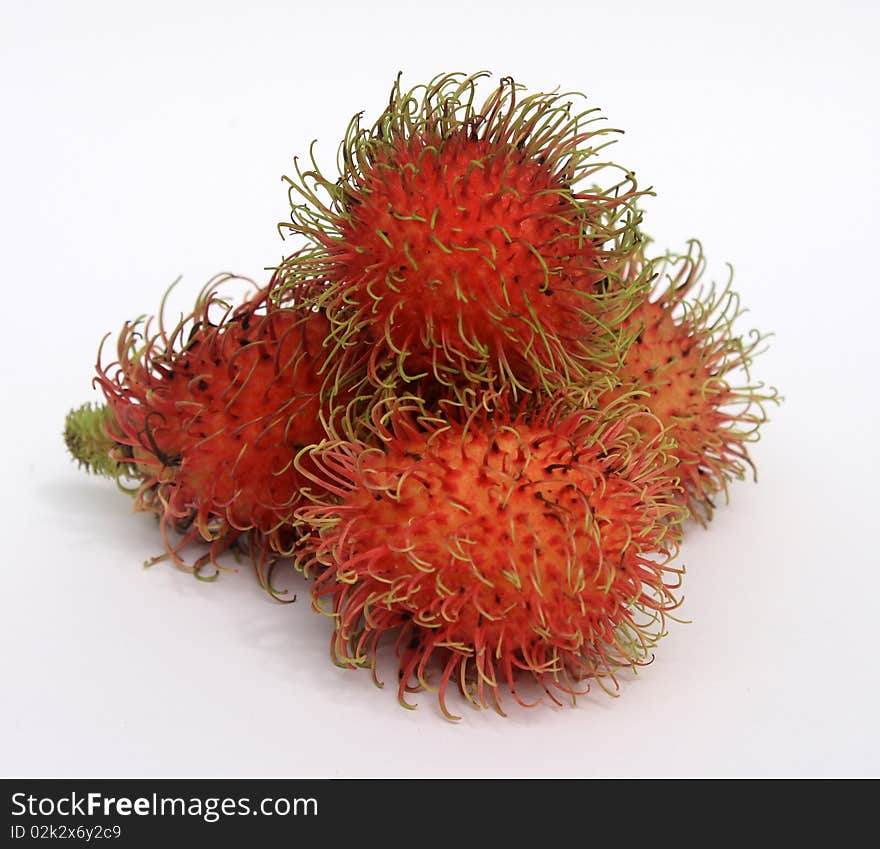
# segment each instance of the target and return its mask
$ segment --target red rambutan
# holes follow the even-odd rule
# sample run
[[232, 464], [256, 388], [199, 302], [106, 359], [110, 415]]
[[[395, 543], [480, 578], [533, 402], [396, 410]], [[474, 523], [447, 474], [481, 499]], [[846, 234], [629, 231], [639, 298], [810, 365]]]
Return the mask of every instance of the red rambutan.
[[[341, 351], [366, 339], [371, 348], [367, 371], [376, 387], [427, 374], [444, 384], [529, 390], [565, 385], [573, 373], [583, 380], [616, 349], [616, 335], [607, 316], [628, 299], [631, 282], [620, 277], [619, 267], [637, 239], [638, 215], [630, 201], [637, 195], [633, 175], [597, 158], [613, 130], [595, 126], [597, 109], [575, 112], [570, 95], [539, 93], [525, 96], [513, 81], [505, 78], [480, 106], [476, 104], [476, 84], [481, 75], [445, 75], [407, 92], [395, 83], [388, 107], [371, 130], [362, 129], [358, 115], [350, 125], [340, 151], [340, 178], [323, 177], [316, 164], [291, 179], [292, 223], [279, 225], [305, 237], [312, 247], [289, 261], [283, 272], [295, 284], [306, 275], [325, 282], [317, 297], [331, 324], [331, 335]], [[600, 189], [593, 181], [610, 172], [616, 174], [611, 185]]]
[[[643, 269], [653, 267], [659, 282], [642, 297], [622, 325], [631, 341], [619, 371], [620, 386], [605, 393], [598, 403], [607, 405], [623, 395], [636, 396], [668, 431], [675, 444], [669, 451], [676, 460], [682, 495], [692, 515], [701, 523], [711, 518], [717, 493], [727, 493], [728, 481], [745, 477], [746, 465], [755, 471], [746, 446], [757, 439], [759, 426], [766, 421], [765, 404], [780, 400], [775, 389], [750, 381], [749, 368], [765, 337], [753, 330], [745, 337], [735, 334], [733, 324], [743, 312], [738, 295], [730, 289], [730, 279], [722, 288], [697, 289], [706, 265], [699, 242], [691, 241], [686, 255], [662, 257], [659, 261], [637, 260], [632, 264], [633, 277], [647, 279]], [[742, 386], [732, 382], [740, 371], [746, 380]]]
[[[502, 701], [564, 703], [597, 686], [613, 695], [621, 673], [647, 665], [678, 604], [683, 568], [675, 564], [684, 518], [711, 519], [715, 496], [754, 467], [747, 451], [777, 394], [748, 376], [764, 336], [733, 333], [742, 308], [730, 286], [698, 288], [705, 262], [696, 240], [684, 256], [647, 257], [635, 176], [603, 158], [614, 135], [595, 108], [580, 109], [571, 93], [527, 93], [509, 77], [478, 99], [483, 73], [442, 75], [406, 91], [398, 78], [378, 122], [366, 128], [355, 115], [340, 146], [337, 175], [325, 176], [313, 157], [288, 178], [292, 220], [280, 225], [299, 241], [265, 288], [256, 287], [237, 306], [219, 296], [232, 275], [217, 276], [201, 291], [193, 311], [166, 330], [164, 298], [157, 317], [125, 323], [111, 364], [98, 354], [96, 381], [107, 403], [69, 412], [64, 441], [81, 467], [115, 479], [160, 523], [166, 558], [206, 581], [219, 575], [221, 555], [231, 549], [248, 553], [263, 587], [278, 599], [272, 572], [291, 563], [312, 578], [312, 606], [332, 618], [331, 656], [342, 667], [369, 667], [378, 686], [384, 647], [391, 642], [397, 667], [399, 703], [413, 709], [407, 694], [424, 689], [436, 693], [442, 713], [451, 720], [450, 687], [475, 707], [502, 710]], [[206, 543], [192, 566], [182, 559], [188, 544]]]
[[[118, 341], [116, 362], [104, 366], [99, 359], [97, 383], [103, 392], [113, 418], [114, 460], [124, 463], [140, 483], [136, 493], [136, 509], [158, 514], [168, 556], [185, 568], [178, 552], [192, 540], [211, 542], [210, 553], [195, 563], [196, 573], [239, 539], [240, 534], [253, 531], [263, 551], [285, 552], [293, 542], [291, 526], [304, 478], [294, 464], [294, 455], [326, 437], [321, 399], [323, 347], [329, 324], [321, 313], [311, 309], [279, 306], [268, 299], [269, 289], [259, 290], [235, 309], [219, 297], [217, 288], [235, 278], [224, 276], [212, 280], [201, 294], [193, 312], [168, 332], [160, 309], [157, 332], [143, 319], [125, 325]], [[309, 468], [309, 457], [303, 457], [302, 468]], [[172, 541], [169, 529], [182, 536]]]
[[[437, 692], [444, 715], [453, 717], [445, 702], [451, 680], [474, 705], [500, 707], [499, 688], [506, 685], [518, 703], [517, 676], [531, 676], [557, 704], [557, 694], [575, 696], [580, 681], [616, 682], [615, 670], [643, 665], [664, 628], [682, 572], [670, 565], [676, 546], [681, 508], [675, 505], [675, 478], [658, 439], [646, 444], [637, 421], [649, 414], [625, 406], [606, 416], [549, 402], [529, 412], [512, 412], [503, 400], [493, 412], [482, 409], [458, 424], [418, 416], [419, 404], [402, 402], [376, 412], [373, 442], [327, 441], [312, 453], [324, 494], [297, 514], [312, 529], [301, 538], [301, 564], [318, 575], [313, 591], [314, 603], [334, 616], [333, 656], [341, 665], [374, 666], [382, 635], [395, 631], [400, 667], [399, 699], [406, 707], [405, 692], [423, 687]], [[428, 668], [436, 660], [440, 679], [432, 686]]]

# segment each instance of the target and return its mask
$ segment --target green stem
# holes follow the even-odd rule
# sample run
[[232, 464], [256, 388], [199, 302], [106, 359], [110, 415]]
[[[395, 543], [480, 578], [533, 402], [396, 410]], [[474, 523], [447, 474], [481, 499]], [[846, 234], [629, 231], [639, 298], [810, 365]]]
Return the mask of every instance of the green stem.
[[119, 445], [108, 434], [108, 428], [112, 428], [115, 423], [112, 411], [108, 406], [87, 403], [68, 413], [65, 420], [64, 439], [69, 452], [79, 465], [89, 472], [116, 480], [124, 469], [124, 465], [112, 458], [111, 451]]

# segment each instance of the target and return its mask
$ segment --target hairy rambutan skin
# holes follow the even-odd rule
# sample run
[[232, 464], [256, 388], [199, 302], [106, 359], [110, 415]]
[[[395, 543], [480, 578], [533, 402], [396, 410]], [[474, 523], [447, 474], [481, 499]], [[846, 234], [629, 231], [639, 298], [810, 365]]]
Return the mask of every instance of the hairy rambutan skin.
[[[99, 355], [97, 382], [114, 417], [115, 461], [128, 465], [140, 483], [136, 493], [135, 509], [156, 513], [159, 518], [167, 553], [178, 566], [188, 568], [178, 553], [188, 544], [196, 540], [211, 543], [210, 552], [192, 567], [198, 576], [209, 563], [218, 569], [217, 556], [231, 546], [247, 542], [264, 567], [269, 552], [283, 553], [294, 544], [293, 512], [300, 503], [303, 474], [293, 463], [296, 453], [326, 438], [326, 411], [321, 403], [323, 348], [328, 326], [324, 316], [310, 308], [282, 306], [270, 299], [271, 286], [257, 290], [236, 308], [220, 298], [218, 288], [238, 278], [223, 274], [204, 288], [192, 313], [167, 330], [163, 319], [164, 299], [155, 330], [152, 319], [127, 323], [119, 336], [115, 361], [104, 366]], [[308, 457], [301, 458], [301, 468], [308, 468]], [[170, 531], [181, 537], [173, 541]]]
[[[312, 452], [322, 495], [297, 513], [311, 531], [301, 539], [301, 566], [317, 575], [313, 591], [315, 605], [334, 616], [332, 655], [343, 666], [374, 665], [382, 636], [394, 631], [400, 663], [399, 700], [406, 706], [405, 692], [423, 687], [437, 692], [443, 714], [454, 719], [445, 702], [451, 680], [475, 706], [494, 705], [501, 713], [499, 689], [505, 686], [520, 704], [516, 678], [530, 675], [557, 704], [559, 694], [574, 696], [581, 681], [616, 682], [615, 670], [644, 665], [665, 628], [665, 616], [676, 607], [681, 570], [670, 565], [676, 552], [681, 508], [676, 504], [674, 472], [659, 439], [646, 443], [637, 421], [647, 415], [627, 405], [607, 415], [571, 409], [558, 401], [515, 413], [502, 401], [491, 413], [481, 409], [460, 423], [418, 417], [418, 405], [396, 404], [377, 417], [373, 442], [329, 441]], [[442, 671], [435, 687], [429, 683], [429, 666], [436, 661]]]
[[766, 406], [780, 400], [776, 389], [751, 380], [750, 367], [767, 337], [754, 330], [742, 336], [733, 327], [744, 311], [738, 295], [731, 289], [732, 275], [723, 286], [700, 287], [706, 264], [700, 243], [691, 240], [687, 254], [666, 256], [655, 260], [636, 258], [632, 265], [633, 278], [655, 280], [621, 325], [630, 341], [618, 373], [619, 385], [602, 396], [598, 404], [609, 404], [622, 396], [637, 397], [666, 429], [676, 445], [669, 450], [677, 462], [682, 497], [692, 516], [703, 524], [712, 518], [717, 494], [728, 495], [728, 482], [745, 477], [748, 466], [757, 477], [747, 446], [758, 439], [760, 426], [767, 420]]
[[[331, 334], [342, 350], [368, 342], [370, 355], [366, 368], [374, 386], [395, 385], [425, 375], [451, 387], [509, 388], [516, 392], [567, 385], [574, 377], [595, 379], [618, 343], [610, 315], [626, 304], [630, 282], [619, 275], [620, 266], [639, 239], [634, 176], [596, 158], [615, 130], [597, 126], [597, 109], [576, 113], [569, 95], [539, 93], [526, 96], [507, 78], [477, 106], [476, 82], [486, 74], [450, 74], [408, 91], [395, 83], [387, 109], [371, 129], [363, 129], [356, 115], [339, 150], [340, 178], [324, 177], [313, 158], [311, 170], [298, 169], [291, 183], [292, 223], [280, 225], [305, 238], [311, 246], [282, 268], [291, 285], [308, 276], [323, 282], [318, 301], [331, 322]], [[614, 184], [601, 189], [593, 182], [614, 172]]]

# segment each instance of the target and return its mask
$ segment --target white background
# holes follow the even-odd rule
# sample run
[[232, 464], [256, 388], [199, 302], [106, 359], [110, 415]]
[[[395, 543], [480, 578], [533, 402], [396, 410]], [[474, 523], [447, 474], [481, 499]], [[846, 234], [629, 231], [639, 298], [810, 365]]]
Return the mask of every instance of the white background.
[[[7, 775], [815, 775], [878, 774], [880, 701], [877, 637], [878, 314], [877, 5], [871, 2], [711, 3], [362, 3], [4, 3], [0, 31], [0, 267], [2, 271], [2, 515], [5, 521], [0, 569], [0, 772]], [[66, 409], [95, 397], [90, 384], [98, 340], [128, 318], [156, 309], [161, 291], [181, 274], [177, 305], [183, 306], [214, 271], [231, 270], [259, 278], [286, 252], [274, 225], [288, 216], [282, 176], [315, 137], [327, 166], [353, 112], [376, 118], [398, 69], [411, 86], [441, 71], [482, 69], [513, 75], [534, 90], [560, 87], [584, 91], [626, 135], [614, 154], [657, 191], [645, 224], [661, 247], [680, 248], [687, 237], [700, 236], [718, 278], [730, 260], [752, 324], [777, 334], [755, 372], [787, 396], [754, 450], [762, 481], [739, 485], [709, 531], [693, 530], [685, 544], [687, 624], [673, 626], [654, 663], [612, 700], [598, 692], [572, 708], [511, 709], [509, 718], [465, 709], [460, 724], [446, 722], [426, 693], [413, 713], [398, 708], [393, 685], [377, 690], [367, 672], [338, 670], [328, 660], [329, 621], [310, 611], [304, 582], [295, 606], [271, 603], [246, 570], [206, 586], [164, 564], [144, 572], [139, 564], [162, 548], [156, 527], [107, 482], [85, 476], [67, 459], [60, 435]]]

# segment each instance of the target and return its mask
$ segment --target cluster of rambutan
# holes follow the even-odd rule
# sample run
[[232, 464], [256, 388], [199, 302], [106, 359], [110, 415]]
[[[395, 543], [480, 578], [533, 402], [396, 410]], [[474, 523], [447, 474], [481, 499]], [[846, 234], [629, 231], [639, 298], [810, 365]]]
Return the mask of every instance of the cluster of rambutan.
[[[273, 593], [272, 570], [290, 562], [311, 577], [314, 606], [332, 617], [332, 655], [340, 665], [375, 667], [380, 645], [387, 636], [399, 661], [399, 701], [415, 688], [435, 691], [445, 715], [450, 681], [474, 705], [501, 708], [501, 691], [526, 704], [529, 689], [558, 701], [591, 685], [616, 688], [618, 671], [646, 664], [678, 601], [683, 568], [674, 564], [686, 517], [707, 523], [719, 495], [751, 465], [747, 449], [776, 393], [748, 380], [748, 366], [762, 339], [735, 335], [740, 303], [729, 287], [699, 289], [704, 263], [696, 241], [683, 256], [648, 256], [633, 173], [606, 162], [600, 154], [614, 137], [595, 110], [577, 111], [575, 95], [526, 94], [508, 78], [479, 102], [480, 77], [452, 74], [408, 91], [395, 84], [387, 109], [369, 130], [355, 117], [340, 148], [340, 173], [326, 178], [314, 163], [289, 178], [292, 214], [286, 226], [302, 243], [275, 271], [270, 282], [232, 306], [217, 293], [230, 278], [212, 280], [191, 314], [167, 330], [163, 319], [125, 324], [112, 363], [99, 356], [96, 381], [107, 404], [71, 412], [65, 434], [72, 455], [92, 469], [134, 487], [135, 507], [158, 515], [168, 557], [203, 578], [230, 546], [250, 551], [262, 583]], [[208, 551], [188, 567], [180, 552], [196, 540]]]

